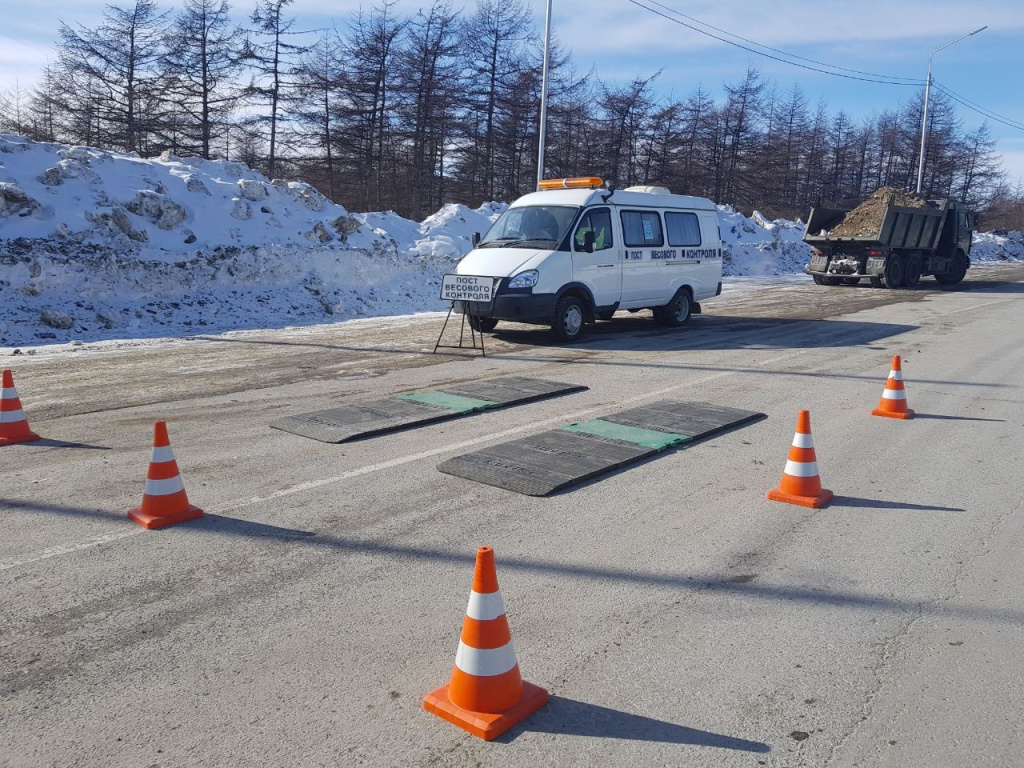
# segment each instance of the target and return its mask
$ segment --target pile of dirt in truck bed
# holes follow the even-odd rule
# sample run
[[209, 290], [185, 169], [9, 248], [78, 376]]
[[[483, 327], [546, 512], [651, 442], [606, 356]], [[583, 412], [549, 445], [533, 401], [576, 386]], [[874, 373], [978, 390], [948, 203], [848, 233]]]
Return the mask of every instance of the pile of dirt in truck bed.
[[919, 208], [926, 207], [926, 202], [912, 194], [890, 187], [882, 187], [877, 190], [864, 202], [849, 212], [844, 218], [840, 225], [829, 232], [830, 237], [854, 238], [873, 237], [879, 233], [887, 209], [890, 205]]

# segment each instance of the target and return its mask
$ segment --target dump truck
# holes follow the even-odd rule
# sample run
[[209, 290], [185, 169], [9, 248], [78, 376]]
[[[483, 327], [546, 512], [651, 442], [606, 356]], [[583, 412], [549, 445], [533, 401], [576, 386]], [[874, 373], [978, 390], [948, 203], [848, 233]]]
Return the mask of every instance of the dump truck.
[[970, 264], [972, 233], [977, 225], [977, 215], [962, 204], [947, 199], [928, 200], [887, 188], [882, 188], [855, 209], [811, 208], [803, 240], [812, 246], [812, 258], [806, 269], [816, 284], [834, 286], [845, 284], [852, 285], [866, 278], [877, 288], [913, 288], [922, 276], [933, 275], [940, 284], [953, 285], [962, 281]]

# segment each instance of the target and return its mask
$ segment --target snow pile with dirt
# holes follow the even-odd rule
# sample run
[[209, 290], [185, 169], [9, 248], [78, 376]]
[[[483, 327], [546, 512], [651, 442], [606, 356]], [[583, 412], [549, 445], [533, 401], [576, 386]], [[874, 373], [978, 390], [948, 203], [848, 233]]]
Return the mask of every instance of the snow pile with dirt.
[[[31, 142], [18, 136], [0, 135], [0, 347], [111, 339], [144, 338], [306, 325], [345, 319], [443, 310], [439, 281], [470, 248], [474, 231], [483, 234], [508, 205], [489, 202], [477, 209], [451, 203], [421, 222], [409, 221], [392, 212], [350, 214], [306, 183], [271, 180], [239, 163], [164, 156], [152, 159], [88, 148]], [[718, 207], [726, 276], [759, 277], [801, 274], [810, 257], [801, 221], [769, 220], [756, 211], [750, 218], [725, 205]], [[977, 236], [973, 259], [990, 261], [1024, 259], [1024, 237], [1019, 232]]]
[[811, 252], [810, 246], [803, 242], [804, 224], [799, 221], [791, 221], [783, 219], [769, 220], [757, 210], [749, 218], [726, 205], [718, 205], [719, 226], [724, 248], [723, 273], [727, 276], [762, 277], [801, 273], [810, 260]]

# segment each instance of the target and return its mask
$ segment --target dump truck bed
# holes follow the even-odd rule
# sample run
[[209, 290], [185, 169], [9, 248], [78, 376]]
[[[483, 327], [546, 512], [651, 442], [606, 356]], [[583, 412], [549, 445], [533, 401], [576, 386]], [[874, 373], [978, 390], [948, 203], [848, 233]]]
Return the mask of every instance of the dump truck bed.
[[931, 250], [937, 247], [944, 219], [950, 205], [948, 200], [929, 201], [927, 207], [912, 207], [888, 206], [877, 230], [867, 234], [852, 237], [832, 236], [828, 233], [838, 227], [849, 213], [849, 209], [815, 208], [811, 211], [803, 240], [811, 244], [834, 244], [847, 243], [865, 246], [876, 245], [896, 249], [910, 249]]

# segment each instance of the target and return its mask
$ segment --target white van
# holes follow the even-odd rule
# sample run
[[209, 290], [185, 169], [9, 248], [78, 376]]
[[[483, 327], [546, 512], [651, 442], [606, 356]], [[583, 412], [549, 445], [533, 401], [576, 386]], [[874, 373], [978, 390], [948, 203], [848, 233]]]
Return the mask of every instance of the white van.
[[610, 319], [617, 310], [653, 309], [655, 321], [666, 326], [680, 326], [701, 309], [698, 301], [721, 294], [722, 250], [716, 207], [708, 199], [670, 194], [664, 187], [604, 188], [601, 178], [543, 180], [540, 191], [518, 198], [458, 264], [456, 274], [494, 278], [493, 300], [461, 306], [476, 329], [492, 330], [500, 320], [550, 325], [558, 340], [578, 340], [587, 322]]

